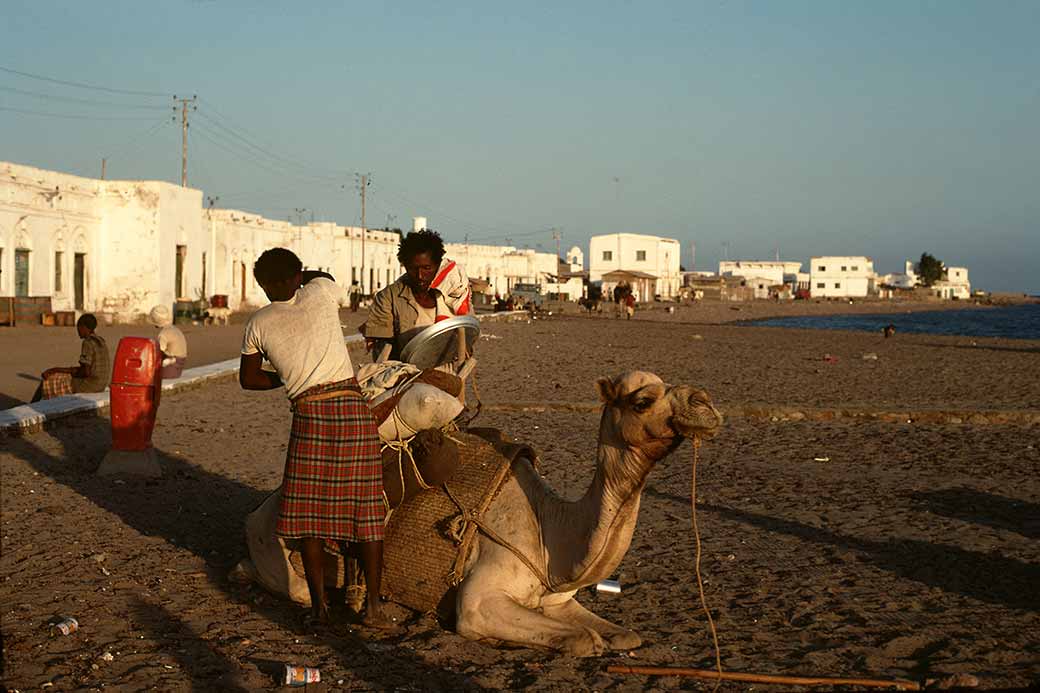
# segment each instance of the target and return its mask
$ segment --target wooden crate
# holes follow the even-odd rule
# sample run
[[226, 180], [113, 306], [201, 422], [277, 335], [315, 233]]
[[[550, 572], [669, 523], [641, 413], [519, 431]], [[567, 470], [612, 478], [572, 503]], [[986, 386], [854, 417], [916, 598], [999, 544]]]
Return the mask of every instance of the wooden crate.
[[14, 326], [15, 322], [14, 305], [14, 297], [0, 297], [0, 325]]
[[44, 297], [14, 297], [14, 323], [24, 325], [39, 325], [42, 321], [41, 315], [44, 313], [51, 313], [51, 299], [48, 295]]

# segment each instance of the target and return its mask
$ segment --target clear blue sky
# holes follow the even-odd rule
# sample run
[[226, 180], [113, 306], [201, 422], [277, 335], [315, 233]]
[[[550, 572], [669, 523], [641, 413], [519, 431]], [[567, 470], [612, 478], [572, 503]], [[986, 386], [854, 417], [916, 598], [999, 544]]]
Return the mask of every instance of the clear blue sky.
[[[901, 270], [903, 260], [927, 251], [952, 265], [968, 265], [977, 288], [1040, 293], [1040, 1], [891, 0], [784, 2], [390, 3], [177, 1], [159, 2], [8, 2], [4, 4], [0, 65], [21, 72], [158, 96], [91, 91], [0, 72], [0, 159], [97, 177], [102, 156], [109, 156], [109, 177], [180, 180], [180, 128], [167, 120], [171, 96], [200, 95], [190, 135], [189, 182], [226, 205], [286, 219], [298, 207], [347, 225], [360, 220], [354, 172], [372, 172], [367, 223], [408, 227], [412, 215], [423, 215], [450, 240], [504, 242], [552, 249], [551, 228], [562, 228], [564, 245], [586, 245], [590, 234], [631, 231], [679, 238], [689, 268], [690, 242], [697, 242], [697, 269], [715, 269], [727, 242], [730, 259], [782, 258], [806, 261], [811, 254], [870, 254], [880, 272]], [[78, 117], [60, 118], [2, 110], [11, 108]]]

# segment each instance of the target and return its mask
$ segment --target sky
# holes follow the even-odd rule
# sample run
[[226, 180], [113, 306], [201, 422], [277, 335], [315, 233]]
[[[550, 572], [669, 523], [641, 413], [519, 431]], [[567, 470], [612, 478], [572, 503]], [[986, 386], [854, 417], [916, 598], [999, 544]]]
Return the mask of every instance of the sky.
[[553, 232], [587, 251], [589, 235], [619, 232], [649, 233], [681, 240], [685, 269], [713, 270], [720, 259], [781, 259], [805, 262], [813, 255], [870, 255], [879, 273], [902, 271], [903, 260], [929, 252], [949, 265], [968, 266], [974, 289], [1040, 293], [1040, 40], [1040, 1], [870, 0], [769, 1], [364, 3], [183, 0], [86, 3], [6, 0], [0, 46], [0, 159], [97, 178], [105, 156], [108, 178], [180, 181], [181, 129], [172, 98], [198, 97], [189, 113], [189, 182], [220, 206], [252, 211], [274, 218], [361, 223], [357, 173], [368, 173], [366, 225], [410, 228], [412, 216], [422, 216], [449, 241], [499, 243], [554, 251]]

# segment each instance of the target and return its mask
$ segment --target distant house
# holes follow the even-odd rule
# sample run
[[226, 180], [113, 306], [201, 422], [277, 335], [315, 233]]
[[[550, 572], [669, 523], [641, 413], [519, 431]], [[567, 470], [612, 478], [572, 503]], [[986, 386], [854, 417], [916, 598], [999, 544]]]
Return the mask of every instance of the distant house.
[[719, 266], [719, 275], [724, 276], [729, 275], [733, 276], [754, 277], [767, 279], [771, 284], [782, 284], [801, 271], [801, 262], [785, 261], [740, 261], [720, 261]]
[[940, 298], [951, 299], [967, 299], [971, 297], [971, 286], [968, 277], [968, 269], [965, 267], [945, 267], [945, 279], [935, 282], [931, 287]]
[[[885, 298], [896, 298], [902, 296], [927, 296], [944, 299], [967, 299], [971, 297], [971, 289], [967, 267], [943, 267], [944, 278], [935, 282], [929, 287], [921, 287], [919, 278], [914, 269], [914, 263], [910, 260], [906, 260], [904, 264], [904, 272], [887, 274], [879, 276], [878, 281], [881, 296]], [[917, 288], [922, 288], [926, 291], [913, 292]]]
[[628, 233], [591, 236], [588, 262], [590, 282], [602, 282], [604, 295], [610, 295], [618, 280], [609, 278], [608, 274], [615, 272], [638, 273], [642, 289], [638, 299], [644, 301], [654, 300], [655, 295], [666, 299], [677, 296], [682, 278], [680, 271], [680, 245], [678, 240], [649, 235]]
[[872, 259], [865, 256], [822, 256], [810, 258], [810, 293], [813, 298], [844, 298], [865, 297], [876, 294], [876, 278]]

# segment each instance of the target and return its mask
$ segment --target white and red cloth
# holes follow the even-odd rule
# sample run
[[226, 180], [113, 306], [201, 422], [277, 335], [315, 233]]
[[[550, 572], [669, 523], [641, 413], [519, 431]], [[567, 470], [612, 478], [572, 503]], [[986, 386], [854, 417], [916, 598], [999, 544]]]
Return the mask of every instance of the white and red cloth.
[[436, 322], [456, 316], [472, 314], [471, 295], [468, 278], [463, 268], [456, 262], [447, 258], [443, 258], [436, 277], [430, 284], [430, 289], [438, 289], [446, 305], [442, 307], [438, 300]]

